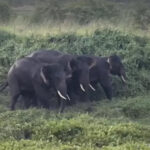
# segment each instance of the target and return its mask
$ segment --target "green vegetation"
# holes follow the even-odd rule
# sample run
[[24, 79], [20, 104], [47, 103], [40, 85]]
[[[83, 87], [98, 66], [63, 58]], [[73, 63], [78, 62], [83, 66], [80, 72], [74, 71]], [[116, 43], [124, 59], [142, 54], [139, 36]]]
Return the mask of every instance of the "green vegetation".
[[112, 54], [117, 54], [122, 58], [127, 74], [128, 80], [127, 85], [123, 86], [119, 78], [113, 76], [113, 93], [114, 95], [112, 103], [105, 99], [105, 94], [101, 88], [91, 96], [96, 100], [92, 102], [81, 103], [71, 107], [67, 107], [64, 114], [57, 114], [57, 110], [50, 110], [31, 108], [27, 110], [23, 110], [9, 111], [10, 99], [6, 90], [5, 92], [0, 94], [0, 150], [50, 150], [99, 150], [150, 150], [150, 67], [150, 38], [149, 34], [150, 28], [150, 24], [149, 1], [130, 1], [96, 0], [43, 0], [0, 0], [0, 82], [6, 81], [7, 72], [14, 61], [31, 53], [32, 52], [41, 48], [54, 49], [73, 54], [84, 54], [102, 56], [108, 56]]
[[[121, 56], [125, 65], [128, 78], [128, 82], [126, 86], [123, 86], [118, 78], [113, 78], [114, 98], [112, 102], [108, 102], [107, 100], [80, 104], [66, 109], [64, 114], [58, 115], [56, 110], [33, 109], [25, 110], [19, 110], [12, 112], [8, 111], [9, 102], [10, 100], [6, 93], [0, 95], [0, 150], [7, 150], [11, 149], [14, 150], [25, 149], [30, 150], [35, 149], [39, 150], [44, 149], [46, 150], [51, 149], [74, 150], [82, 149], [93, 150], [97, 149], [108, 150], [127, 150], [129, 149], [134, 150], [138, 148], [141, 150], [149, 150], [150, 136], [150, 103], [149, 99], [150, 95], [144, 96], [136, 96], [146, 94], [150, 89], [150, 80], [149, 76], [150, 72], [150, 59], [149, 61], [150, 53], [150, 40], [149, 38], [137, 36], [114, 30], [105, 29], [103, 30], [96, 30], [93, 34], [79, 35], [75, 33], [43, 36], [37, 35], [32, 35], [24, 36], [13, 34], [3, 30], [0, 31], [0, 64], [1, 82], [6, 79], [6, 75], [10, 66], [11, 66], [16, 59], [23, 57], [35, 50], [42, 48], [57, 49], [61, 51], [76, 54], [86, 54], [102, 56], [107, 56], [115, 53]], [[101, 93], [100, 97], [105, 98], [102, 89], [93, 95], [95, 96]], [[97, 96], [99, 101], [99, 96]]]
[[100, 102], [93, 102], [89, 104], [82, 103], [72, 107], [68, 107], [64, 113], [60, 115], [55, 112], [42, 109], [19, 110], [12, 112], [7, 110], [7, 106], [5, 96], [1, 96], [1, 103], [3, 103], [3, 112], [0, 113], [0, 150], [7, 150], [11, 149], [14, 150], [25, 149], [30, 150], [35, 149], [39, 150], [43, 149], [46, 150], [50, 149], [75, 150], [85, 150], [83, 149], [92, 150], [98, 149], [107, 150], [111, 150], [115, 149], [120, 150], [134, 150], [137, 148], [141, 150], [150, 150], [150, 120], [149, 93], [148, 96], [140, 96], [136, 98], [120, 99], [115, 100], [111, 102], [104, 100]]
[[150, 80], [149, 76], [150, 70], [150, 59], [149, 61], [150, 53], [150, 39], [133, 35], [126, 34], [122, 32], [105, 29], [106, 30], [96, 30], [93, 34], [87, 35], [77, 35], [73, 33], [67, 34], [41, 36], [36, 35], [36, 36], [33, 35], [25, 37], [15, 35], [4, 31], [0, 31], [0, 46], [1, 44], [0, 51], [1, 53], [0, 58], [1, 72], [0, 70], [1, 76], [4, 80], [6, 78], [6, 74], [10, 66], [17, 59], [31, 53], [33, 51], [42, 48], [56, 49], [61, 51], [70, 53], [75, 54], [86, 54], [102, 56], [108, 56], [115, 53], [122, 57], [126, 70], [128, 77], [128, 83], [125, 87], [121, 84], [120, 80], [115, 79], [114, 86], [115, 87], [114, 91], [115, 95], [134, 96], [140, 93], [144, 93], [150, 89]]
[[2, 2], [1, 4], [0, 2], [0, 21], [3, 22], [8, 22], [11, 16], [11, 9], [7, 3]]
[[[94, 22], [97, 26], [104, 25], [118, 26], [127, 30], [131, 29], [137, 30], [135, 29], [145, 30], [149, 31], [150, 20], [149, 9], [150, 5], [149, 1], [145, 0], [142, 1], [138, 0], [133, 0], [129, 1], [127, 0], [121, 1], [119, 0], [114, 2], [113, 0], [75, 0], [77, 1], [71, 0], [43, 0], [45, 1], [39, 0], [0, 0], [0, 6], [2, 2], [8, 3], [7, 7], [9, 6], [13, 11], [11, 12], [12, 16], [11, 22], [16, 23], [21, 22], [22, 24], [27, 26], [31, 24], [35, 26], [38, 22], [39, 25], [49, 24], [48, 25], [52, 26], [55, 24], [60, 24], [67, 23], [73, 25], [73, 24], [82, 25], [86, 25], [90, 24]], [[0, 22], [3, 22], [3, 18], [0, 18]]]

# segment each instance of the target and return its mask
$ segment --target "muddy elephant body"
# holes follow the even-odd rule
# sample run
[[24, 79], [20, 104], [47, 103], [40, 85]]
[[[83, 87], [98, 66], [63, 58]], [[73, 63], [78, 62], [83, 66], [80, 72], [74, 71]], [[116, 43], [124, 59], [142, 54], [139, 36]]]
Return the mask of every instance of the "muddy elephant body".
[[12, 67], [10, 69], [8, 73], [8, 84], [10, 88], [11, 100], [11, 109], [13, 110], [15, 109], [15, 105], [20, 95], [24, 96], [25, 97], [29, 96], [29, 92], [35, 104], [37, 99], [38, 100], [40, 101], [44, 107], [48, 108], [49, 106], [49, 102], [48, 98], [50, 98], [49, 94], [49, 90], [50, 88], [54, 88], [57, 92], [61, 99], [61, 106], [60, 111], [63, 111], [65, 103], [63, 102], [68, 99], [67, 98], [67, 93], [66, 76], [64, 71], [59, 64], [55, 63], [51, 64], [48, 64], [42, 63], [32, 58], [25, 57], [25, 58], [16, 61]]

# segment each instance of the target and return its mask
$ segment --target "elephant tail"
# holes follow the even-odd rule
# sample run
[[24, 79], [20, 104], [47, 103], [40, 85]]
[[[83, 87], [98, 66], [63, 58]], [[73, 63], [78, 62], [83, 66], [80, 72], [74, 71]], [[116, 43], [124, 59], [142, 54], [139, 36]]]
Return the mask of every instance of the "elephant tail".
[[1, 85], [0, 86], [0, 92], [1, 92], [8, 86], [8, 82], [7, 81], [5, 82]]

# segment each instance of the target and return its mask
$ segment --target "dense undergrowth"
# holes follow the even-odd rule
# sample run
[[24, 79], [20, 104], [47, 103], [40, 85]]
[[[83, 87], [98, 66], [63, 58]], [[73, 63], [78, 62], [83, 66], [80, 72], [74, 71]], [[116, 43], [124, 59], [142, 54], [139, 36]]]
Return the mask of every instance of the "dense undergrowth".
[[150, 40], [149, 38], [123, 33], [125, 32], [115, 31], [106, 29], [104, 30], [97, 30], [92, 34], [88, 35], [76, 35], [75, 33], [55, 35], [54, 36], [50, 35], [45, 36], [35, 35], [37, 36], [32, 35], [24, 37], [9, 33], [5, 31], [0, 31], [0, 79], [1, 81], [6, 79], [6, 75], [10, 67], [17, 58], [23, 57], [31, 53], [32, 51], [40, 49], [54, 49], [73, 54], [82, 54], [102, 56], [108, 56], [112, 54], [117, 54], [121, 57], [125, 67], [128, 79], [128, 82], [126, 86], [123, 86], [118, 78], [114, 78], [113, 86], [115, 90], [114, 91], [114, 96], [122, 95], [125, 96], [134, 96], [138, 94], [143, 93], [150, 90], [150, 80], [149, 76], [150, 70]]
[[94, 150], [98, 149], [105, 150], [133, 150], [137, 149], [144, 150], [150, 150], [150, 121], [149, 114], [150, 116], [149, 93], [148, 96], [140, 96], [135, 98], [121, 99], [117, 99], [110, 102], [104, 100], [100, 102], [85, 103], [78, 104], [72, 107], [68, 107], [64, 114], [58, 114], [54, 111], [47, 110], [41, 109], [17, 110], [13, 112], [8, 111], [8, 104], [7, 106], [8, 98], [2, 94], [0, 98], [1, 102], [0, 125], [0, 150], [20, 150], [18, 149], [27, 150], [31, 150], [35, 149], [40, 150], [56, 149], [63, 150]]

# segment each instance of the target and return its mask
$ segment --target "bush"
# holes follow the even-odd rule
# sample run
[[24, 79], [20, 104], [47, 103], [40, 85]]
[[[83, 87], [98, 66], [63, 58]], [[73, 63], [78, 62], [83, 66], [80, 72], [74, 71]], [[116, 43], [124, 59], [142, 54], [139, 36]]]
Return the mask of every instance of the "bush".
[[[52, 114], [51, 112], [47, 112], [43, 110], [30, 109], [25, 111], [5, 112], [0, 114], [0, 122], [1, 120], [0, 127], [0, 149], [12, 146], [12, 149], [19, 149], [19, 147], [24, 148], [43, 148], [47, 149], [47, 147], [51, 145], [53, 147], [65, 149], [69, 148], [69, 149], [73, 148], [76, 149], [77, 147], [83, 149], [95, 149], [99, 148], [103, 149], [111, 146], [114, 147], [122, 147], [124, 148], [129, 146], [128, 143], [132, 141], [134, 147], [136, 147], [137, 143], [144, 142], [143, 147], [150, 142], [150, 129], [148, 126], [144, 126], [139, 124], [130, 122], [126, 123], [122, 120], [121, 122], [116, 122], [99, 117], [99, 118], [92, 117], [92, 115], [86, 114], [76, 114], [72, 111], [68, 112], [73, 116], [69, 119], [67, 114], [60, 115]], [[7, 115], [7, 120], [5, 119]], [[28, 145], [26, 144], [28, 141]]]
[[139, 2], [141, 3], [137, 4], [137, 6], [135, 10], [134, 16], [135, 22], [137, 27], [143, 29], [143, 30], [147, 30], [150, 23], [150, 12], [149, 8], [150, 4], [149, 3], [141, 2], [143, 3]]
[[150, 109], [150, 104], [149, 97], [146, 98], [144, 97], [145, 98], [141, 97], [137, 98], [139, 97], [135, 98], [131, 101], [128, 101], [124, 104], [123, 105], [122, 110], [125, 115], [125, 116], [130, 117], [134, 119], [142, 118], [144, 116], [149, 116], [150, 114], [149, 115]]
[[65, 0], [61, 2], [56, 0], [54, 1], [47, 1], [47, 3], [44, 2], [42, 6], [40, 3], [40, 6], [36, 8], [36, 9], [33, 15], [32, 20], [33, 22], [38, 23], [36, 22], [41, 22], [49, 20], [57, 21], [61, 22], [65, 20], [74, 20], [74, 22], [78, 22], [80, 24], [86, 24], [94, 20], [102, 19], [106, 19], [113, 20], [113, 18], [117, 18], [118, 14], [118, 10], [117, 9], [116, 4], [110, 2], [106, 2], [102, 0], [94, 0], [83, 1], [85, 0], [79, 1], [70, 1], [70, 2]]
[[0, 22], [8, 22], [10, 19], [11, 14], [11, 10], [10, 6], [6, 3], [2, 2], [0, 2]]
[[108, 30], [103, 30], [101, 31], [97, 30], [91, 35], [84, 35], [86, 36], [77, 35], [72, 33], [53, 36], [48, 35], [44, 37], [36, 36], [21, 37], [1, 31], [0, 40], [1, 49], [0, 47], [1, 54], [0, 57], [0, 73], [1, 81], [6, 78], [6, 74], [9, 68], [13, 63], [17, 59], [25, 56], [31, 53], [32, 51], [40, 49], [40, 48], [55, 49], [73, 54], [85, 54], [101, 56], [108, 56], [112, 54], [118, 54], [122, 59], [127, 73], [128, 79], [128, 84], [125, 86], [122, 85], [119, 78], [114, 78], [113, 82], [114, 92], [114, 96], [133, 96], [140, 93], [144, 93], [150, 89], [150, 81], [149, 76], [150, 70], [149, 65], [150, 67], [150, 50], [149, 52], [150, 46], [150, 39], [137, 36], [124, 34], [123, 32]]

